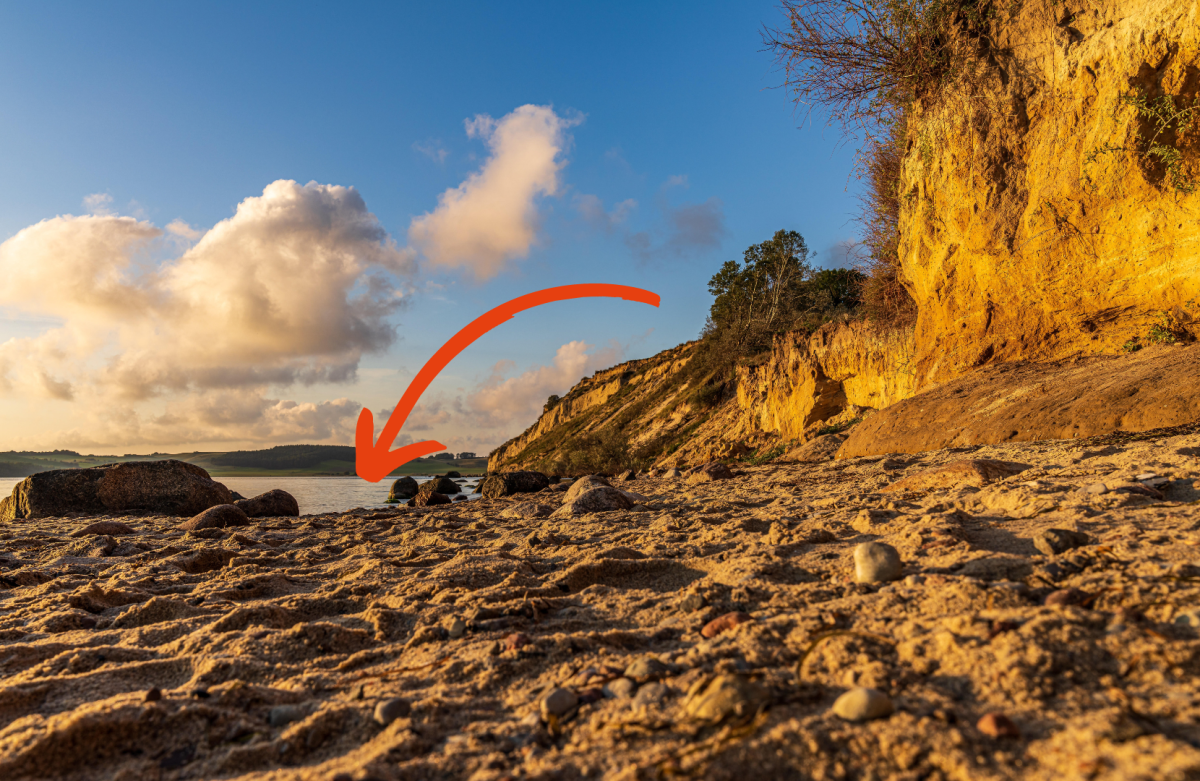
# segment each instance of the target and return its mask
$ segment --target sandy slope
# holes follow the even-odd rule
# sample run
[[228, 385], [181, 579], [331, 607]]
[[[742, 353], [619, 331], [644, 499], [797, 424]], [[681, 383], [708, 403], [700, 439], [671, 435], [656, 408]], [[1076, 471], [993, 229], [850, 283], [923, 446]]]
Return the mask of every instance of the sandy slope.
[[[7, 525], [0, 542], [0, 778], [145, 779], [204, 778], [935, 778], [1196, 778], [1200, 773], [1200, 505], [1200, 435], [1194, 431], [1156, 439], [1039, 443], [747, 469], [732, 480], [690, 485], [683, 479], [645, 479], [622, 485], [645, 496], [646, 510], [560, 519], [521, 518], [530, 501], [556, 507], [559, 492], [450, 506], [277, 519], [204, 537], [175, 531], [179, 518], [125, 517], [136, 533], [107, 539], [67, 536], [96, 519], [56, 519]], [[961, 458], [994, 458], [1031, 466], [997, 485], [921, 492], [880, 493], [900, 476]], [[911, 579], [879, 587], [852, 583], [852, 549], [868, 539], [897, 546]], [[876, 687], [893, 696], [896, 714], [866, 723], [844, 722], [829, 711], [834, 698], [854, 685]], [[1097, 543], [1051, 559], [1036, 552], [1030, 537], [1050, 527], [1084, 531]], [[569, 689], [585, 703], [560, 718], [541, 719], [538, 703], [557, 686]], [[994, 738], [977, 730], [977, 719], [994, 710], [1016, 723], [1021, 737]], [[411, 713], [383, 727], [372, 717], [377, 704], [395, 696], [411, 702]], [[751, 619], [707, 639], [699, 631], [710, 619], [743, 610]], [[616, 680], [635, 662], [633, 698], [604, 696], [629, 686]], [[1067, 587], [1076, 604], [1044, 606], [1047, 595]], [[1149, 471], [1166, 478], [1149, 489], [1132, 478]], [[456, 617], [467, 625], [459, 638], [446, 632]], [[1105, 494], [1078, 490], [1101, 482]]]

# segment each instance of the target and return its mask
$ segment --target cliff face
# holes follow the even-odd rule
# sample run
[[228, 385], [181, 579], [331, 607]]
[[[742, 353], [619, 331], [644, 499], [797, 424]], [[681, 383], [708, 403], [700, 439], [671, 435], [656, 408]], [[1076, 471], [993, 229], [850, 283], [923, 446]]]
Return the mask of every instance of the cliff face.
[[919, 305], [915, 341], [916, 387], [944, 381], [983, 364], [1025, 359], [1044, 360], [1117, 350], [1130, 337], [1144, 336], [1158, 315], [1200, 297], [1200, 125], [1188, 113], [1200, 92], [1200, 21], [1195, 0], [1028, 0], [992, 25], [993, 44], [980, 61], [971, 98], [965, 91], [914, 117], [902, 174], [901, 277]]
[[682, 375], [692, 344], [614, 368], [583, 381], [523, 435], [495, 451], [489, 469], [539, 465], [546, 456], [569, 451], [573, 437], [619, 423], [635, 445], [666, 436], [678, 438], [660, 464], [690, 463], [737, 456], [811, 438], [821, 422], [857, 416], [860, 408], [881, 409], [987, 365], [1015, 361], [1052, 361], [1084, 355], [1121, 352], [1122, 345], [1167, 318], [1172, 327], [1200, 335], [1200, 25], [1196, 0], [1027, 0], [991, 10], [987, 39], [975, 42], [977, 60], [940, 99], [913, 111], [901, 172], [900, 277], [917, 304], [918, 316], [912, 329], [883, 331], [863, 321], [826, 326], [812, 336], [793, 334], [779, 338], [765, 363], [740, 369], [736, 397], [712, 409], [694, 408]]
[[826, 325], [811, 337], [792, 333], [777, 339], [770, 357], [759, 366], [740, 368], [736, 396], [710, 409], [693, 401], [693, 389], [685, 371], [696, 345], [689, 343], [644, 360], [628, 362], [585, 379], [520, 436], [502, 445], [489, 458], [489, 471], [520, 468], [554, 469], [553, 464], [568, 455], [581, 435], [620, 426], [634, 449], [658, 438], [673, 445], [658, 463], [670, 465], [741, 456], [785, 442], [801, 442], [811, 436], [813, 426], [839, 414], [850, 406], [878, 408], [912, 395], [912, 332], [881, 332], [864, 322]]

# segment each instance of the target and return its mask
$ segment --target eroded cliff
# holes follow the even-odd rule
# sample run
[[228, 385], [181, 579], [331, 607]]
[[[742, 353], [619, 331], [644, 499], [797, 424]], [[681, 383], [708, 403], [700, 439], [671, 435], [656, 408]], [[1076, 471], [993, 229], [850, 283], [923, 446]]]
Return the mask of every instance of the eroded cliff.
[[[1200, 30], [1196, 0], [1027, 0], [980, 6], [986, 23], [971, 32], [969, 66], [910, 113], [900, 175], [899, 278], [916, 303], [915, 326], [891, 329], [858, 319], [826, 325], [815, 333], [779, 336], [766, 360], [738, 369], [736, 395], [713, 407], [699, 406], [684, 370], [691, 345], [614, 368], [583, 381], [523, 435], [495, 451], [491, 469], [553, 465], [580, 435], [619, 426], [634, 447], [666, 442], [658, 463], [673, 464], [788, 450], [830, 426], [891, 405], [988, 365], [1022, 361], [1049, 362], [1097, 354], [1114, 354], [1155, 341], [1189, 340], [1200, 334]], [[1181, 420], [1150, 416], [1135, 425], [1177, 425]], [[858, 435], [857, 453], [874, 452]]]
[[995, 5], [990, 41], [982, 41], [978, 67], [937, 106], [918, 111], [910, 126], [901, 182], [900, 260], [902, 279], [917, 303], [915, 368], [917, 389], [992, 362], [1057, 359], [1077, 354], [1112, 353], [1133, 337], [1143, 338], [1163, 313], [1190, 318], [1200, 293], [1200, 126], [1196, 119], [1200, 72], [1197, 2], [1181, 0], [1027, 0], [1007, 14]]

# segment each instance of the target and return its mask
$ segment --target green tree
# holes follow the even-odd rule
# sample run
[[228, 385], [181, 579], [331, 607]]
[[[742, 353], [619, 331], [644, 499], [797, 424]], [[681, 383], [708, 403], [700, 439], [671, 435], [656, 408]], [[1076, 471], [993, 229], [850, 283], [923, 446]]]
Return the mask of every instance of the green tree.
[[761, 349], [772, 334], [790, 325], [798, 309], [804, 307], [804, 283], [814, 274], [809, 262], [810, 252], [804, 239], [798, 232], [779, 230], [770, 240], [750, 246], [744, 253], [742, 264], [728, 260], [710, 280], [709, 289], [715, 298], [710, 313], [710, 330], [719, 334], [738, 355]]

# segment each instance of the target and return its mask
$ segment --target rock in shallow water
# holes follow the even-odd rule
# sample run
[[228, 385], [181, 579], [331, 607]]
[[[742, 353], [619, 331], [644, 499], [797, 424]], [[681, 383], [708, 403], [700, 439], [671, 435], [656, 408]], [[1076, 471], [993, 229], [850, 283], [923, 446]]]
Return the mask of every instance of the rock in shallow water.
[[872, 688], [858, 687], [846, 692], [837, 698], [832, 707], [833, 713], [844, 720], [855, 722], [861, 722], [889, 716], [894, 712], [894, 706], [890, 697], [881, 691]]
[[388, 501], [393, 503], [409, 499], [415, 496], [419, 489], [419, 485], [415, 479], [411, 477], [405, 476], [394, 481], [389, 491]]
[[898, 551], [892, 546], [885, 543], [867, 542], [857, 546], [854, 553], [856, 580], [860, 583], [875, 583], [891, 581], [899, 578], [902, 573], [902, 564]]

